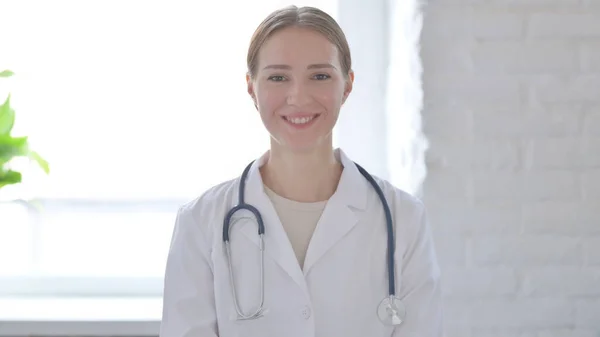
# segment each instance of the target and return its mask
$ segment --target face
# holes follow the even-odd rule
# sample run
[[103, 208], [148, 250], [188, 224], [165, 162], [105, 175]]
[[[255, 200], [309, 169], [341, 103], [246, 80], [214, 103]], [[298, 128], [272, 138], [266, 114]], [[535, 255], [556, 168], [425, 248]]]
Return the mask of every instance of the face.
[[255, 103], [265, 126], [273, 140], [272, 144], [294, 151], [309, 151], [322, 146], [331, 146], [332, 132], [337, 120], [341, 106], [346, 99], [352, 88], [353, 74], [343, 74], [338, 49], [329, 40], [319, 33], [309, 29], [295, 27], [284, 29], [272, 35], [260, 49], [256, 71], [253, 78], [247, 77], [248, 91]]

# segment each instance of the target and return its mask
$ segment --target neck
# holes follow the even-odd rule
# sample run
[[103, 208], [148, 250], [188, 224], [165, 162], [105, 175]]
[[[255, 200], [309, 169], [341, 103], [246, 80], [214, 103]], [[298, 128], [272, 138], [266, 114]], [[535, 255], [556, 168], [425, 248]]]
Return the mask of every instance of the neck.
[[327, 200], [335, 193], [342, 171], [342, 165], [336, 159], [331, 145], [308, 152], [296, 153], [280, 148], [277, 144], [272, 144], [267, 161], [261, 168], [261, 174], [265, 185], [279, 195], [285, 198], [300, 202], [314, 202]]

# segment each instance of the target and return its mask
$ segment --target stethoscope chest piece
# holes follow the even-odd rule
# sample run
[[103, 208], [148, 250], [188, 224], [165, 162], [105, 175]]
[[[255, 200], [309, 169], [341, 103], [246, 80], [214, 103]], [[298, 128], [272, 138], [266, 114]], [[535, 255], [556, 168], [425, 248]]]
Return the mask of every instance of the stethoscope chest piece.
[[406, 309], [402, 301], [398, 297], [391, 296], [383, 299], [380, 303], [378, 307], [377, 313], [380, 320], [384, 325], [392, 326], [399, 325], [404, 321], [406, 314]]

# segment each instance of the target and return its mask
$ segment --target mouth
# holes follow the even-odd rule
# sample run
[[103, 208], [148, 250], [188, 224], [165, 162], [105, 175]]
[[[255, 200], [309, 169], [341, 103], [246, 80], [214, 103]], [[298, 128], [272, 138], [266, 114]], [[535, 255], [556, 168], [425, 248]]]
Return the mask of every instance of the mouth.
[[306, 125], [312, 122], [321, 115], [319, 114], [314, 114], [314, 115], [294, 117], [295, 116], [282, 116], [283, 119], [289, 123], [295, 125], [299, 126]]

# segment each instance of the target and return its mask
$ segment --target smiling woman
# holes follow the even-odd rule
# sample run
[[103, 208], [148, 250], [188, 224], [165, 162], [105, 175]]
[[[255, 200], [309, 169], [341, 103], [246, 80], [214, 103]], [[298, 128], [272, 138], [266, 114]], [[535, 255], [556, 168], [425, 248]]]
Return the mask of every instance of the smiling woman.
[[[37, 201], [39, 213], [26, 213], [24, 209], [12, 206], [10, 221], [0, 221], [0, 295], [159, 296], [173, 224], [178, 206], [220, 181], [237, 176], [242, 168], [268, 145], [271, 138], [310, 147], [301, 141], [304, 134], [318, 129], [336, 117], [330, 107], [334, 102], [321, 100], [318, 106], [305, 106], [308, 110], [279, 110], [273, 97], [261, 96], [261, 90], [310, 90], [319, 86], [340, 94], [334, 99], [343, 100], [349, 78], [344, 78], [345, 59], [331, 53], [300, 66], [295, 60], [274, 59], [259, 65], [250, 80], [244, 81], [250, 34], [265, 15], [288, 2], [277, 0], [246, 1], [240, 0], [198, 2], [195, 6], [185, 2], [87, 2], [60, 0], [49, 2], [14, 1], [2, 4], [2, 49], [2, 68], [12, 69], [19, 76], [0, 84], [0, 97], [11, 91], [13, 107], [20, 113], [13, 133], [28, 135], [32, 146], [53, 165], [49, 177], [24, 163], [13, 163], [23, 174], [23, 185], [2, 188], [0, 200], [25, 199]], [[349, 152], [380, 176], [394, 178], [387, 174], [385, 91], [386, 46], [385, 31], [387, 1], [375, 1], [366, 9], [361, 2], [342, 0], [314, 0], [306, 3], [323, 9], [340, 20], [354, 49], [354, 69], [360, 72], [361, 82], [352, 86], [354, 96], [345, 103], [333, 142], [345, 145]], [[259, 117], [248, 94], [249, 85], [255, 91], [257, 107], [273, 113]], [[355, 26], [358, 17], [373, 23], [362, 27]], [[269, 65], [287, 65], [287, 69], [262, 69]], [[289, 99], [303, 99], [306, 93], [298, 92]], [[272, 125], [266, 131], [260, 118]], [[299, 79], [312, 85], [298, 87]]]
[[255, 102], [261, 118], [272, 138], [276, 143], [299, 150], [306, 151], [327, 139], [331, 140], [331, 132], [337, 121], [340, 107], [349, 95], [352, 88], [353, 73], [350, 67], [350, 57], [342, 54], [341, 50], [348, 50], [347, 41], [338, 42], [347, 46], [340, 50], [331, 40], [335, 38], [325, 36], [314, 28], [301, 26], [278, 32], [265, 42], [260, 51], [251, 49], [249, 53], [257, 53], [259, 58], [249, 55], [248, 91]]
[[421, 201], [378, 176], [372, 175], [346, 154], [346, 146], [334, 148], [332, 134], [342, 107], [352, 92], [354, 77], [348, 44], [345, 35], [335, 19], [319, 8], [290, 6], [273, 11], [261, 22], [251, 40], [248, 59], [247, 90], [270, 137], [270, 146], [248, 164], [238, 177], [219, 182], [179, 208], [166, 264], [160, 337], [203, 336], [336, 336], [443, 337], [443, 322], [439, 266], [424, 205]]

